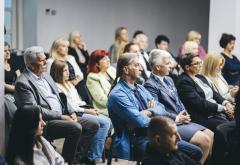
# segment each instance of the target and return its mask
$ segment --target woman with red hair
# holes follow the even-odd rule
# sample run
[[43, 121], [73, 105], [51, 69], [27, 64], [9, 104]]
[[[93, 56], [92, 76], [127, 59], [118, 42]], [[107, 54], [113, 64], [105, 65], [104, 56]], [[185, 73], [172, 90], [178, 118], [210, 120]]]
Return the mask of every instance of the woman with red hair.
[[116, 76], [116, 72], [115, 68], [111, 67], [110, 64], [110, 60], [108, 56], [108, 52], [104, 50], [96, 50], [91, 54], [88, 66], [88, 68], [87, 87], [91, 95], [93, 100], [93, 107], [99, 109], [99, 113], [104, 114], [102, 115], [108, 116], [107, 105], [108, 94], [110, 90], [112, 84]]

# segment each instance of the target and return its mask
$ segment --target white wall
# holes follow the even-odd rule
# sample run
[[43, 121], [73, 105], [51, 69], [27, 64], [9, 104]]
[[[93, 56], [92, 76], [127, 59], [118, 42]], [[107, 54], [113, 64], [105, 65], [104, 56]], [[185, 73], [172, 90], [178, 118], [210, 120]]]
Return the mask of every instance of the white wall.
[[239, 58], [240, 52], [240, 1], [238, 0], [227, 0], [229, 1], [223, 0], [211, 0], [210, 3], [210, 8], [209, 29], [209, 51], [218, 51], [218, 52], [222, 51], [222, 49], [219, 45], [219, 40], [223, 32], [224, 33], [230, 33], [236, 36], [236, 43], [234, 51], [234, 54], [238, 56]]
[[4, 104], [4, 98], [3, 100], [4, 92], [3, 84], [4, 80], [4, 67], [3, 63], [4, 59], [3, 55], [4, 49], [4, 30], [4, 0], [0, 0], [0, 53], [1, 57], [0, 64], [0, 98], [0, 154], [2, 155], [4, 154], [5, 146], [5, 116], [3, 102]]
[[37, 21], [37, 0], [24, 0], [22, 1], [23, 13], [23, 20], [22, 18], [23, 24], [23, 43], [23, 47], [26, 48], [30, 46], [36, 45], [37, 43], [37, 30], [38, 26]]
[[[194, 29], [200, 32], [204, 38], [202, 42], [206, 49], [207, 46], [209, 14], [209, 1], [207, 0], [156, 0], [75, 0], [41, 0], [37, 2], [37, 44], [43, 46], [48, 51], [54, 39], [61, 37], [67, 37], [70, 31], [77, 30], [81, 33], [89, 48], [90, 52], [95, 49], [99, 48], [108, 49], [113, 42], [115, 29], [119, 26], [124, 26], [128, 28], [131, 37], [135, 30], [143, 30], [149, 37], [150, 45], [149, 49], [154, 48], [154, 39], [159, 34], [164, 34], [168, 35], [171, 41], [170, 49], [175, 53], [184, 40], [186, 33], [190, 30]], [[56, 9], [56, 15], [46, 15], [45, 9]]]

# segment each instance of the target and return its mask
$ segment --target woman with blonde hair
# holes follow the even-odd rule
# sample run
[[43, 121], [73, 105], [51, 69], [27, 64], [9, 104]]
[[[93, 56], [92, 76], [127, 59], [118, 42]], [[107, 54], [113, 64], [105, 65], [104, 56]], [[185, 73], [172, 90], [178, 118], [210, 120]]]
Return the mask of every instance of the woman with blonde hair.
[[221, 71], [225, 63], [225, 60], [223, 56], [218, 53], [210, 53], [205, 56], [205, 57], [201, 73], [206, 77], [208, 81], [218, 93], [226, 99], [230, 101], [234, 102], [234, 98], [239, 88], [238, 86], [229, 86], [227, 82], [222, 75]]
[[[196, 43], [197, 43], [198, 47], [197, 49], [197, 53], [199, 56], [199, 58], [203, 60], [206, 54], [206, 52], [203, 47], [202, 45], [201, 47], [201, 34], [198, 32], [194, 30], [192, 30], [188, 32], [186, 38], [185, 42], [186, 41], [192, 41]], [[179, 50], [179, 52], [178, 56], [180, 57], [186, 53], [183, 53], [183, 49], [184, 49], [182, 45]], [[191, 53], [193, 52], [189, 52], [187, 53]]]
[[53, 43], [50, 52], [50, 57], [47, 61], [47, 70], [50, 74], [50, 69], [52, 64], [54, 60], [59, 60], [64, 61], [67, 63], [69, 70], [69, 80], [76, 88], [79, 94], [82, 98], [85, 101], [89, 104], [92, 104], [91, 98], [88, 91], [87, 90], [85, 81], [82, 81], [84, 77], [83, 78], [83, 74], [78, 65], [76, 61], [73, 56], [68, 55], [68, 53], [69, 41], [63, 38], [58, 38], [60, 39], [56, 39]]
[[123, 53], [125, 47], [128, 42], [128, 32], [126, 27], [118, 27], [115, 32], [115, 41], [113, 45], [112, 44], [109, 50], [109, 55], [110, 61], [113, 66], [117, 66], [116, 65], [118, 59]]
[[84, 77], [85, 80], [87, 76], [87, 66], [89, 59], [89, 55], [86, 44], [85, 43], [82, 39], [82, 38], [79, 32], [75, 31], [69, 34], [69, 36], [68, 40], [70, 44], [68, 48], [68, 54], [73, 56], [75, 59], [78, 65], [83, 73]]

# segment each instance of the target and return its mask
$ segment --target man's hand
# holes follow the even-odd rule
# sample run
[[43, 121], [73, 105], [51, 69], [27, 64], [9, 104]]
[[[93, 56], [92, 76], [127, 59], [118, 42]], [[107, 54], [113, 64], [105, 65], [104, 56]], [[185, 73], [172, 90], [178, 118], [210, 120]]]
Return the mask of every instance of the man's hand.
[[179, 121], [178, 122], [187, 124], [188, 123], [191, 121], [190, 115], [186, 112], [188, 111], [181, 111], [178, 115]]
[[148, 116], [149, 117], [153, 116], [152, 115], [152, 113], [148, 110], [143, 110], [140, 112]]
[[148, 108], [154, 108], [156, 105], [156, 101], [154, 100], [152, 100], [148, 102]]

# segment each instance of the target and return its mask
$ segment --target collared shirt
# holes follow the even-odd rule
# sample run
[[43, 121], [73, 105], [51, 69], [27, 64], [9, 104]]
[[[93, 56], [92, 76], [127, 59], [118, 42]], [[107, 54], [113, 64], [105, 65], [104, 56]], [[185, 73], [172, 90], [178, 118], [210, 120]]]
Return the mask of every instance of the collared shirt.
[[60, 112], [62, 115], [62, 106], [60, 102], [60, 101], [57, 96], [53, 91], [51, 87], [45, 78], [43, 74], [39, 77], [32, 72], [28, 69], [27, 69], [30, 76], [30, 77], [36, 86], [41, 92], [44, 96], [44, 97], [47, 101], [52, 110]]

